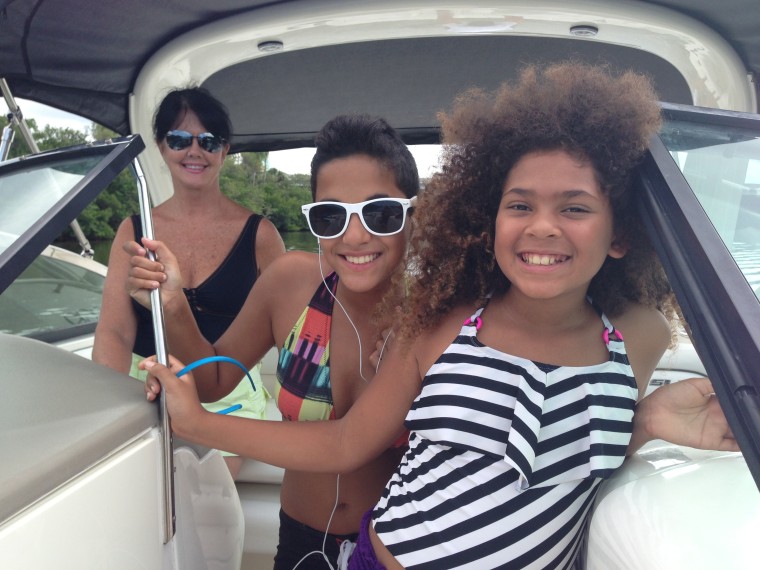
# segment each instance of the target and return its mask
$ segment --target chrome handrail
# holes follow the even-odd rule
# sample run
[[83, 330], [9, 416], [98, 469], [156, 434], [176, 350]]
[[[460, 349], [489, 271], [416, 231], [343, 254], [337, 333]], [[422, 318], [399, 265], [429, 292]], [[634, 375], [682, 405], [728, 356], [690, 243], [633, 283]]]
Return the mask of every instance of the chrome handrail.
[[[162, 390], [159, 399], [159, 403], [162, 438], [163, 479], [164, 497], [164, 544], [168, 543], [175, 534], [176, 526], [176, 520], [174, 492], [172, 433], [166, 403], [166, 392]], [[161, 302], [160, 289], [153, 289], [151, 293], [151, 309], [157, 362], [168, 366], [168, 355], [165, 331], [163, 310]], [[142, 228], [142, 234], [149, 239], [154, 239], [154, 233], [152, 221], [150, 198], [145, 177], [138, 161], [134, 159], [133, 165], [138, 183], [138, 191]], [[155, 253], [149, 250], [148, 259], [155, 260]]]

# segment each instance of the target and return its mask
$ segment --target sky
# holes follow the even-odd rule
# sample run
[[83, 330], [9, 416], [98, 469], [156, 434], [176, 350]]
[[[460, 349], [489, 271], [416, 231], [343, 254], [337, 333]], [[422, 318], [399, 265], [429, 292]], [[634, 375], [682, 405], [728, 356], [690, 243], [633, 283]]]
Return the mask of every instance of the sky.
[[[37, 123], [38, 127], [42, 128], [46, 125], [50, 125], [57, 128], [70, 128], [81, 130], [91, 125], [91, 121], [75, 115], [61, 111], [55, 109], [35, 102], [21, 99], [16, 99], [16, 103], [25, 119], [33, 118]], [[8, 107], [4, 99], [0, 97], [0, 110], [4, 116], [8, 113]]]
[[[35, 102], [22, 99], [16, 99], [16, 103], [25, 118], [33, 118], [41, 129], [48, 125], [58, 128], [70, 128], [78, 130], [83, 130], [91, 126], [91, 121], [82, 117], [61, 111]], [[315, 150], [309, 148], [272, 152], [269, 156], [269, 168], [274, 168], [288, 174], [308, 174], [310, 170], [310, 162]], [[410, 147], [417, 163], [419, 172], [421, 177], [429, 177], [436, 169], [438, 162], [438, 155], [439, 147], [435, 145], [417, 145]], [[0, 111], [4, 116], [9, 111], [4, 99], [0, 96]]]

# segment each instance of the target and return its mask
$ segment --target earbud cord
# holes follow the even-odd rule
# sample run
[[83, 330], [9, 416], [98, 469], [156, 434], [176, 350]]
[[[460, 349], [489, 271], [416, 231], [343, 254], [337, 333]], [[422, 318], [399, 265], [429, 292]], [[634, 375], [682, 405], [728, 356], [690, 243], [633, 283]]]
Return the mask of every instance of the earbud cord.
[[339, 499], [339, 492], [340, 474], [338, 474], [336, 480], [336, 499], [328, 521], [323, 540], [322, 551], [315, 550], [308, 553], [301, 558], [293, 568], [295, 570], [305, 559], [314, 554], [321, 554], [323, 557], [330, 570], [335, 570], [335, 569], [330, 562], [326, 554], [326, 543], [329, 532], [329, 528], [338, 505]]
[[376, 374], [379, 369], [380, 363], [387, 343], [390, 337], [393, 333], [392, 329], [388, 333], [384, 339], [384, 340], [379, 353], [376, 368], [375, 370]]
[[[341, 308], [356, 334], [359, 346], [359, 376], [366, 382], [370, 382], [363, 376], [362, 369], [362, 349], [361, 338], [357, 328], [343, 305], [327, 284], [322, 264], [321, 245], [318, 241], [319, 252], [318, 255], [320, 274], [326, 289]], [[321, 554], [331, 570], [335, 570], [330, 563], [325, 551], [327, 538], [329, 534], [329, 528], [337, 508], [339, 500], [339, 493], [340, 475], [338, 474], [336, 480], [336, 499], [327, 524], [323, 540], [322, 551], [312, 551], [303, 556], [293, 568], [295, 570], [305, 559], [313, 554]], [[385, 338], [379, 354], [376, 370], [379, 368], [380, 360], [391, 333], [389, 333]]]
[[[339, 493], [340, 475], [338, 474], [336, 480], [336, 499], [327, 524], [323, 540], [322, 551], [313, 551], [308, 553], [302, 557], [292, 570], [294, 570], [307, 558], [313, 554], [321, 554], [331, 570], [335, 570], [331, 564], [326, 554], [326, 543], [329, 533], [329, 529], [339, 502]], [[320, 273], [324, 286], [343, 311], [356, 334], [359, 345], [359, 373], [361, 378], [366, 382], [368, 382], [362, 373], [361, 366], [361, 360], [362, 350], [361, 339], [357, 329], [345, 308], [333, 293], [329, 286], [327, 285], [322, 264], [321, 245], [318, 240], [319, 251], [318, 256]]]
[[362, 344], [359, 332], [344, 306], [326, 283], [326, 281], [322, 264], [321, 245], [319, 245], [320, 251], [318, 255], [320, 273], [324, 285], [329, 293], [338, 304], [344, 313], [355, 332], [357, 337], [359, 348], [359, 375], [365, 383], [370, 382], [363, 376], [362, 365]]

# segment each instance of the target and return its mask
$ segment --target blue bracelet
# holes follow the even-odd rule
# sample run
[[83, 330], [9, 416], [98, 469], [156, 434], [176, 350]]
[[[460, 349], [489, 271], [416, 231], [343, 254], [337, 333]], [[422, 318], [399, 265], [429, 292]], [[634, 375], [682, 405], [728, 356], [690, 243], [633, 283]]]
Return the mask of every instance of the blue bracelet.
[[[247, 368], [237, 360], [230, 357], [222, 356], [212, 356], [210, 357], [202, 358], [182, 368], [176, 375], [178, 377], [202, 365], [213, 362], [229, 362], [239, 367], [244, 371], [250, 382], [252, 389], [256, 392], [256, 388], [253, 380]], [[221, 410], [215, 413], [222, 414], [227, 414], [238, 409], [242, 408], [242, 404], [236, 404], [228, 408]]]
[[222, 410], [217, 411], [216, 413], [221, 415], [225, 415], [242, 408], [242, 404], [238, 403]]

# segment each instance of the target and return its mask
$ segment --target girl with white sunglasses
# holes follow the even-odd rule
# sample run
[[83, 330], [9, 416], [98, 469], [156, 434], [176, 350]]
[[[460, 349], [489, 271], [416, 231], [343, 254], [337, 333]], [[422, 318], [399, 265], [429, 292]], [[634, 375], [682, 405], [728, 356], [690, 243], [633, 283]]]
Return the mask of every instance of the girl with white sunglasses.
[[[381, 320], [372, 318], [378, 304], [389, 291], [392, 277], [403, 271], [410, 228], [409, 213], [420, 183], [414, 159], [398, 134], [384, 120], [363, 115], [343, 115], [328, 122], [316, 137], [316, 150], [311, 167], [311, 186], [314, 203], [303, 207], [311, 228], [319, 241], [319, 254], [291, 250], [275, 262], [254, 286], [245, 305], [226, 333], [212, 345], [204, 340], [193, 323], [179, 286], [181, 280], [173, 254], [162, 242], [143, 241], [145, 248], [132, 242], [127, 249], [134, 255], [129, 287], [134, 297], [147, 305], [149, 289], [161, 287], [168, 341], [172, 354], [189, 362], [216, 354], [234, 358], [246, 366], [257, 361], [274, 345], [279, 351], [275, 398], [283, 419], [317, 426], [314, 420], [333, 420], [343, 417], [370, 384], [376, 369], [369, 360], [382, 333]], [[355, 540], [363, 513], [374, 505], [404, 451], [406, 441], [400, 428], [397, 441], [341, 476], [287, 468], [281, 487], [280, 541], [273, 567], [278, 570], [337, 568], [341, 544], [345, 551]], [[202, 400], [215, 400], [229, 391], [241, 378], [236, 366], [222, 365], [197, 367], [195, 374]], [[160, 265], [143, 257], [146, 247], [155, 250]], [[234, 436], [219, 449], [234, 446]]]

